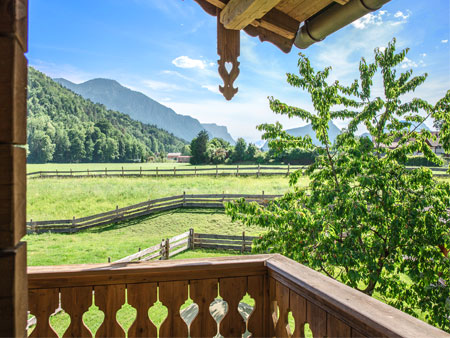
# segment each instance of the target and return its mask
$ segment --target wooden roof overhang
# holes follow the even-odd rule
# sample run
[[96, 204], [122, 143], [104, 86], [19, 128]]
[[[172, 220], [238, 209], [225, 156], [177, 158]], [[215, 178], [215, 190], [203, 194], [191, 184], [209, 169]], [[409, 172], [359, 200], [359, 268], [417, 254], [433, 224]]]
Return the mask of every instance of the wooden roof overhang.
[[[218, 88], [228, 101], [237, 93], [238, 89], [233, 87], [233, 83], [239, 74], [239, 63], [237, 59], [240, 53], [240, 30], [244, 30], [249, 36], [258, 37], [262, 42], [267, 41], [273, 44], [286, 53], [290, 52], [294, 43], [301, 48], [305, 48], [314, 42], [322, 40], [326, 36], [369, 12], [376, 10], [390, 0], [194, 0], [209, 14], [217, 17], [217, 51], [220, 58], [218, 62], [219, 66], [218, 70], [224, 82], [224, 86]], [[312, 20], [320, 21], [320, 27], [316, 26], [318, 33], [314, 36], [307, 24]], [[226, 70], [225, 63], [231, 63], [231, 70]], [[301, 30], [298, 28], [304, 23]]]

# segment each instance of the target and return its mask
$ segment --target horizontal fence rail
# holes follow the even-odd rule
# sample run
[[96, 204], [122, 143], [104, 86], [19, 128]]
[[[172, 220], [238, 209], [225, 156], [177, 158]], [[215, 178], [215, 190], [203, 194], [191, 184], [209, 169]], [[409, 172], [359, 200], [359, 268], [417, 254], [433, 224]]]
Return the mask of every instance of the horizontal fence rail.
[[151, 200], [120, 208], [118, 206], [113, 210], [85, 217], [59, 220], [36, 221], [30, 220], [27, 224], [27, 233], [42, 233], [46, 232], [61, 233], [74, 233], [86, 229], [118, 222], [144, 216], [158, 212], [182, 208], [223, 208], [225, 202], [233, 201], [240, 198], [244, 198], [248, 201], [253, 201], [263, 204], [282, 195], [267, 195], [263, 193], [261, 194], [184, 194]]
[[186, 176], [253, 176], [282, 175], [289, 175], [293, 170], [306, 169], [306, 166], [293, 166], [289, 165], [285, 166], [243, 166], [238, 166], [214, 167], [195, 167], [191, 168], [179, 167], [160, 169], [157, 167], [153, 169], [144, 169], [141, 167], [137, 169], [110, 169], [106, 168], [101, 170], [97, 169], [93, 170], [88, 169], [84, 170], [71, 170], [38, 171], [27, 173], [27, 177], [34, 178], [70, 178], [103, 177], [163, 177]]

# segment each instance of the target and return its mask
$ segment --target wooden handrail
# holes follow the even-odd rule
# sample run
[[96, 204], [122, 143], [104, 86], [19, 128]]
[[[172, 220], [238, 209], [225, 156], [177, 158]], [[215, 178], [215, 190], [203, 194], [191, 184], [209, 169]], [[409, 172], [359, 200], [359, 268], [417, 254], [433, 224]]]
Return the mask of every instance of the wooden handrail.
[[[38, 317], [34, 336], [51, 336], [52, 332], [48, 318], [59, 306], [69, 314], [74, 322], [68, 329], [67, 336], [79, 336], [88, 330], [82, 322], [82, 317], [93, 301], [106, 315], [97, 334], [104, 336], [124, 336], [126, 332], [117, 324], [116, 313], [124, 303], [127, 294], [128, 303], [138, 310], [136, 320], [128, 331], [129, 336], [135, 336], [136, 329], [145, 336], [156, 336], [158, 330], [148, 317], [148, 310], [158, 298], [168, 309], [168, 316], [159, 329], [159, 336], [215, 336], [218, 332], [217, 324], [209, 307], [219, 295], [228, 303], [228, 310], [220, 322], [219, 331], [223, 336], [241, 336], [247, 328], [254, 336], [275, 337], [304, 337], [303, 327], [307, 322], [315, 337], [395, 336], [400, 337], [450, 337], [446, 333], [392, 307], [278, 254], [257, 255], [148, 262], [109, 264], [93, 264], [39, 267], [28, 267], [29, 304], [31, 313]], [[189, 328], [180, 317], [180, 307], [188, 297], [188, 293], [199, 308], [199, 313]], [[244, 319], [237, 307], [247, 292], [254, 300], [256, 305], [250, 306], [250, 315]], [[291, 312], [295, 322], [295, 332], [290, 332], [288, 316]]]
[[[289, 305], [289, 300], [295, 299], [295, 306], [296, 310], [301, 305], [304, 316], [300, 314], [296, 326], [302, 325], [302, 321], [309, 322], [314, 337], [325, 335], [330, 337], [339, 336], [396, 337], [450, 337], [447, 333], [371, 297], [281, 255], [275, 254], [266, 260], [271, 288], [276, 291], [270, 296], [277, 301], [278, 305], [288, 304], [288, 309], [294, 311], [294, 304]], [[312, 316], [321, 317], [325, 321], [321, 323], [311, 323]], [[280, 299], [289, 296], [295, 295], [286, 300]], [[277, 334], [277, 337], [282, 331], [281, 325]], [[282, 314], [283, 309], [279, 308]]]

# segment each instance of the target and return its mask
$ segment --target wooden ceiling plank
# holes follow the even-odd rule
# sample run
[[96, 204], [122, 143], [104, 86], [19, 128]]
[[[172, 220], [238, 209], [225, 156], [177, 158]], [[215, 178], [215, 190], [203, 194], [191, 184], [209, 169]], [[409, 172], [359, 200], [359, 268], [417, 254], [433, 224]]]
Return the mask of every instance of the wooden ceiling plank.
[[297, 2], [297, 6], [293, 7], [288, 11], [282, 10], [287, 14], [300, 22], [303, 22], [333, 2], [333, 0], [313, 0], [315, 1], [308, 0], [304, 0], [306, 1]]
[[205, 0], [209, 3], [217, 7], [218, 8], [223, 9], [226, 5], [223, 1], [219, 0]]
[[221, 23], [228, 29], [239, 30], [244, 28], [250, 24], [256, 19], [260, 19], [268, 12], [278, 4], [282, 0], [230, 0], [223, 10], [221, 11], [220, 18]]
[[339, 5], [344, 5], [348, 3], [350, 1], [348, 0], [334, 0], [334, 2], [341, 4]]

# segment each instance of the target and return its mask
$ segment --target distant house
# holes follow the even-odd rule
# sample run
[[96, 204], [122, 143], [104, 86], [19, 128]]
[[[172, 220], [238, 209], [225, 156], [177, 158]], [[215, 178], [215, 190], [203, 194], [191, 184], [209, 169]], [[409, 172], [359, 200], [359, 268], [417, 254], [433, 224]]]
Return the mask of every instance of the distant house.
[[167, 159], [172, 160], [178, 161], [177, 160], [179, 159], [177, 158], [181, 156], [181, 153], [168, 153], [167, 158]]
[[445, 152], [439, 138], [439, 132], [432, 132], [432, 136], [436, 136], [436, 140], [431, 140], [427, 139], [427, 143], [430, 147], [433, 152], [438, 155], [448, 155], [450, 154], [445, 154]]
[[[426, 142], [430, 147], [433, 152], [438, 155], [445, 156], [449, 156], [450, 154], [446, 154], [442, 145], [440, 142], [439, 136], [439, 132], [435, 131], [431, 132], [431, 134], [436, 137], [436, 140], [428, 139], [427, 138]], [[381, 146], [385, 148], [394, 149], [398, 148], [398, 142], [401, 138], [397, 138], [387, 147], [387, 146], [382, 144]], [[423, 155], [422, 153], [418, 152], [417, 152], [413, 155]], [[407, 143], [414, 141], [414, 138], [411, 138]]]
[[189, 163], [190, 161], [191, 156], [178, 156], [177, 161], [179, 163]]

